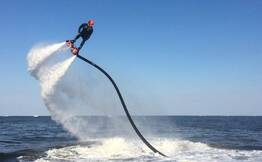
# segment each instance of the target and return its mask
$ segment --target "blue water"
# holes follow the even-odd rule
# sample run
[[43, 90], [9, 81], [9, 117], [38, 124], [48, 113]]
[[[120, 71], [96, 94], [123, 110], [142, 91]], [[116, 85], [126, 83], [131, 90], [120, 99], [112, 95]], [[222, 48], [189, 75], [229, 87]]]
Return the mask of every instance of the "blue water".
[[115, 122], [129, 122], [123, 117], [95, 117], [77, 117], [87, 121], [89, 126], [84, 131], [88, 137], [84, 140], [80, 140], [75, 136], [66, 131], [63, 126], [56, 123], [49, 117], [0, 117], [0, 161], [262, 161], [262, 117], [246, 117], [242, 116], [238, 117], [224, 116], [153, 116], [147, 117], [143, 116], [135, 117], [134, 120], [145, 137], [157, 148], [169, 156], [169, 158], [165, 158], [152, 154], [140, 141], [132, 132], [131, 128], [127, 126], [126, 129], [119, 128]]

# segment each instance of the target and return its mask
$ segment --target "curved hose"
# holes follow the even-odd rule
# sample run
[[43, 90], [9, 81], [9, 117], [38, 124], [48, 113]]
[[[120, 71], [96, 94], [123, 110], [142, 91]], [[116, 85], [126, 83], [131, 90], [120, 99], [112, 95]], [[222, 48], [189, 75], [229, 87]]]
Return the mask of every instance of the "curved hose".
[[168, 157], [167, 156], [159, 151], [155, 148], [145, 139], [136, 126], [132, 119], [130, 114], [129, 113], [123, 98], [116, 84], [110, 75], [104, 70], [100, 67], [94, 63], [78, 54], [77, 57], [86, 62], [87, 63], [88, 63], [100, 71], [110, 80], [114, 87], [118, 95], [124, 110], [129, 121], [136, 133], [144, 143], [144, 144], [150, 148], [153, 152], [158, 153], [163, 156], [166, 157]]

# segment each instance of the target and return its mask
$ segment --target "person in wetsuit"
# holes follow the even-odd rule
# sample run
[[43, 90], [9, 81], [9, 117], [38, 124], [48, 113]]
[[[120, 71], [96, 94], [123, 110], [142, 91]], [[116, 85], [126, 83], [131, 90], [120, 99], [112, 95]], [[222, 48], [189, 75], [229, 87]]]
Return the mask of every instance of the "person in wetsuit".
[[88, 23], [85, 23], [81, 24], [78, 30], [78, 35], [72, 40], [71, 41], [72, 43], [76, 43], [74, 42], [81, 37], [82, 39], [82, 41], [79, 47], [78, 46], [78, 51], [82, 48], [85, 42], [89, 39], [93, 32], [93, 30], [94, 20], [89, 20]]

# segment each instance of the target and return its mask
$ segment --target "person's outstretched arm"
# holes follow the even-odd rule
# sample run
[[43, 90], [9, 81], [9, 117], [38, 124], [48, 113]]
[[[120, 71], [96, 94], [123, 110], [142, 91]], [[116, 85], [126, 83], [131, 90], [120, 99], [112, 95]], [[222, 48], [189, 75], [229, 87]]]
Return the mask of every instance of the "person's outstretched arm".
[[81, 33], [82, 29], [83, 31], [84, 24], [82, 24], [79, 26], [78, 33]]

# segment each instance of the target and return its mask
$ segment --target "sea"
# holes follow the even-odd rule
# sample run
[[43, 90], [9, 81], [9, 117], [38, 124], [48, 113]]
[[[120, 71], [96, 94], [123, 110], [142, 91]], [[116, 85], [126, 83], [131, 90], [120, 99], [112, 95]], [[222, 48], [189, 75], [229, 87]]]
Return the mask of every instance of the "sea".
[[61, 124], [57, 123], [49, 116], [2, 116], [0, 119], [0, 162], [11, 162], [15, 161], [26, 162], [36, 161], [37, 162], [46, 162], [101, 161], [126, 161], [130, 162], [137, 161], [186, 162], [262, 162], [262, 116], [135, 116], [134, 121], [140, 131], [152, 146], [167, 156], [166, 158], [150, 150], [140, 139], [135, 133], [125, 116], [75, 116], [88, 123], [85, 130], [83, 129], [84, 138], [80, 139], [74, 134], [67, 131]]

